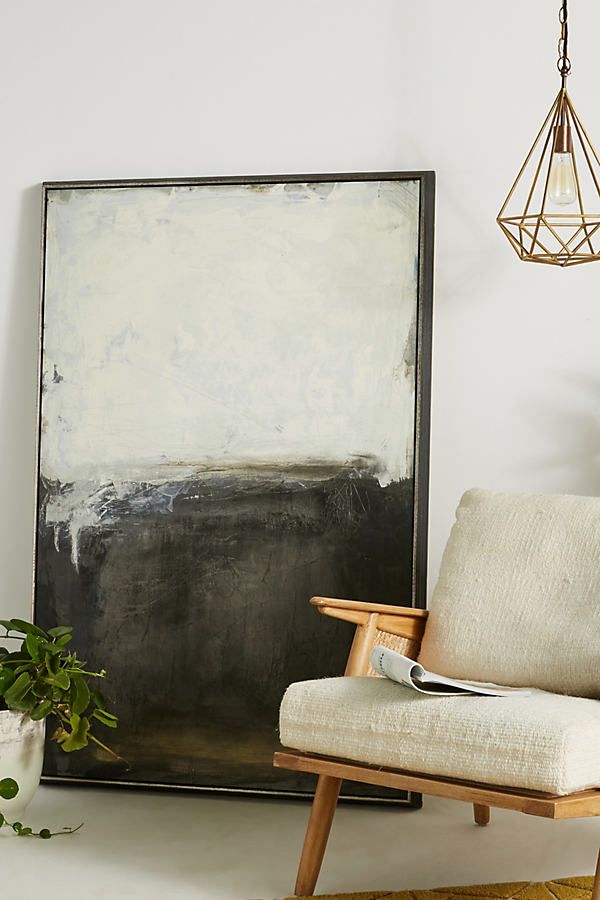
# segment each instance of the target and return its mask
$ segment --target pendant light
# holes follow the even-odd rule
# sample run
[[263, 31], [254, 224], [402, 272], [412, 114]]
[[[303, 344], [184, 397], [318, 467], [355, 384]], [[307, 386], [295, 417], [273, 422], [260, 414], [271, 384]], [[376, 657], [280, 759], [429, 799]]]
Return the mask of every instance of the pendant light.
[[559, 57], [557, 64], [561, 79], [561, 87], [513, 185], [497, 217], [497, 221], [521, 260], [549, 264], [564, 267], [600, 259], [600, 159], [589, 139], [567, 92], [566, 83], [571, 70], [571, 63], [568, 56], [568, 19], [567, 0], [563, 0], [559, 15], [561, 31], [558, 47]]

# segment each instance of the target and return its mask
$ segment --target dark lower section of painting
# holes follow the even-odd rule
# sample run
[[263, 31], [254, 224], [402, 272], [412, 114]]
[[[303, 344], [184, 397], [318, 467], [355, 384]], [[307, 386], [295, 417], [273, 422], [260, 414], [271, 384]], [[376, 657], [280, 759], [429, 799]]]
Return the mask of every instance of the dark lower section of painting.
[[[279, 792], [312, 790], [311, 777], [272, 768], [271, 757], [278, 744], [278, 707], [285, 688], [293, 681], [342, 674], [353, 630], [350, 625], [320, 616], [307, 602], [312, 594], [410, 604], [413, 518], [412, 481], [381, 487], [375, 477], [346, 471], [303, 478], [269, 472], [255, 475], [223, 473], [162, 485], [138, 484], [129, 493], [104, 500], [100, 523], [82, 529], [75, 539], [66, 526], [45, 525], [45, 509], [54, 492], [70, 488], [41, 484], [37, 557], [36, 614], [39, 625], [70, 624], [75, 628], [74, 646], [91, 667], [105, 667], [108, 674], [101, 687], [121, 721], [118, 731], [103, 730], [102, 737], [130, 762], [130, 771], [95, 747], [69, 756], [49, 744], [45, 774], [89, 779]], [[378, 788], [353, 785], [348, 793], [364, 796], [395, 796]], [[73, 563], [71, 541], [78, 540], [78, 566]]]

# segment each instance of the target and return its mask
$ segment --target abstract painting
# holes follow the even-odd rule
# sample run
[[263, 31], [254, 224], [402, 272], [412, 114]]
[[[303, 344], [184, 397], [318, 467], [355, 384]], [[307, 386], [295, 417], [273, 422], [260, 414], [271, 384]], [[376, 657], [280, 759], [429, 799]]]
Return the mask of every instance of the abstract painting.
[[[45, 776], [70, 780], [286, 794], [306, 794], [311, 784], [304, 776], [271, 768], [280, 697], [290, 681], [341, 673], [351, 637], [349, 626], [319, 617], [306, 601], [315, 594], [422, 606], [425, 586], [433, 196], [433, 172], [45, 184], [44, 199], [39, 452], [34, 614], [42, 626], [63, 622], [74, 626], [78, 651], [93, 666], [101, 662], [108, 673], [104, 689], [122, 724], [110, 741], [129, 762], [129, 769], [95, 749], [70, 756], [48, 747]], [[353, 795], [382, 796], [381, 789], [356, 786]]]

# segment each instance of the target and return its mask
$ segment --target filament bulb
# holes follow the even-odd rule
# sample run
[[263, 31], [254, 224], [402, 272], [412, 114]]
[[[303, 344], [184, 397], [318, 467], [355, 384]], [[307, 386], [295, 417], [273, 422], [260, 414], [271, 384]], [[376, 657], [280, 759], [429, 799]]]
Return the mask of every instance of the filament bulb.
[[572, 152], [554, 152], [552, 158], [548, 190], [551, 201], [559, 205], [567, 205], [571, 204], [576, 200], [577, 194], [577, 189]]

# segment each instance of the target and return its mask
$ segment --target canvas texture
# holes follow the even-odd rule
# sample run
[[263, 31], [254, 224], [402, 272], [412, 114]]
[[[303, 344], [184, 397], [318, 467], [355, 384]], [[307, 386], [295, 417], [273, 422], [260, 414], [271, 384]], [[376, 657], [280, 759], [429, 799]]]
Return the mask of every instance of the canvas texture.
[[467, 695], [448, 697], [423, 695], [382, 677], [339, 677], [293, 683], [284, 696], [280, 712], [280, 735], [283, 746], [305, 752], [350, 759], [370, 764], [562, 795], [600, 785], [600, 704], [593, 700], [541, 692], [498, 698]]
[[448, 676], [518, 686], [533, 686], [549, 691], [600, 699], [600, 498], [573, 496], [514, 495], [472, 490], [463, 495], [443, 558], [438, 582], [435, 589], [419, 659], [426, 668]]

